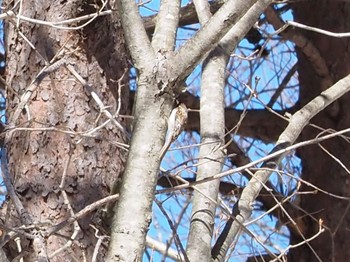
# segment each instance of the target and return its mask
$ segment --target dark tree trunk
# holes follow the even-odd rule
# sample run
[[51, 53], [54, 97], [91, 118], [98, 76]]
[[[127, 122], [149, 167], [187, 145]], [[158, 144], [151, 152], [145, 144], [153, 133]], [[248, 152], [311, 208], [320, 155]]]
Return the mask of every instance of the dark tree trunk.
[[[305, 220], [308, 226], [304, 233], [306, 237], [310, 237], [318, 231], [318, 220], [322, 219], [327, 230], [320, 236], [309, 243], [313, 247], [314, 254], [306, 244], [296, 249], [292, 249], [289, 254], [290, 261], [319, 261], [314, 253], [318, 255], [321, 261], [347, 261], [350, 256], [350, 243], [349, 232], [350, 218], [348, 212], [349, 202], [337, 199], [328, 195], [319, 192], [316, 194], [302, 195], [301, 206], [309, 216]], [[315, 145], [302, 148], [298, 151], [298, 155], [302, 158], [303, 178], [316, 186], [329, 192], [340, 196], [349, 197], [349, 174], [333, 159], [319, 147]], [[293, 5], [294, 15], [297, 22], [335, 32], [350, 32], [350, 4], [337, 1], [314, 0], [316, 1], [299, 1]], [[350, 73], [350, 59], [349, 38], [335, 38], [308, 31], [301, 31], [319, 50], [327, 65], [331, 77], [334, 83]], [[348, 94], [325, 110], [311, 122], [325, 129], [341, 130], [350, 126], [350, 95]], [[299, 66], [300, 96], [300, 103], [303, 105], [322, 92], [322, 76], [316, 74], [314, 69], [316, 65], [312, 64], [302, 53], [298, 51]], [[349, 162], [350, 147], [347, 141], [340, 138], [321, 143], [327, 150], [342, 162], [345, 166], [350, 167]], [[309, 126], [302, 134], [301, 140], [313, 138], [321, 131]], [[299, 236], [292, 236], [291, 242], [294, 244], [303, 241]], [[315, 190], [304, 185], [302, 191]]]
[[[99, 97], [110, 112], [115, 113], [118, 106], [118, 81], [126, 71], [127, 67], [127, 59], [122, 32], [116, 14], [97, 18], [82, 30], [62, 30], [47, 26], [20, 21], [19, 31], [37, 48], [33, 50], [16, 29], [16, 20], [6, 23], [6, 33], [7, 70], [6, 74], [7, 88], [7, 115], [10, 126], [32, 128], [45, 128], [52, 127], [61, 130], [74, 132], [72, 134], [56, 131], [36, 131], [30, 130], [13, 132], [7, 141], [9, 168], [12, 181], [23, 204], [34, 222], [52, 225], [68, 218], [70, 214], [59, 187], [66, 163], [70, 157], [64, 189], [75, 213], [89, 204], [108, 195], [112, 183], [122, 172], [127, 152], [119, 148], [117, 143], [127, 142], [125, 136], [111, 123], [86, 137], [78, 134], [99, 126], [107, 119], [86, 89], [68, 70], [65, 63], [45, 76], [36, 88], [16, 123], [14, 123], [13, 116], [22, 95], [39, 72], [45, 65], [45, 61], [49, 61], [60, 52], [64, 53], [64, 58], [96, 91]], [[94, 6], [101, 3], [94, 1], [23, 1], [23, 16], [48, 21], [60, 21], [95, 11]], [[79, 221], [81, 230], [71, 246], [49, 261], [84, 261], [83, 257], [90, 261], [97, 239], [91, 225], [99, 229], [99, 235], [104, 234], [99, 212], [90, 214]], [[73, 225], [69, 224], [55, 236], [49, 237], [46, 242], [48, 256], [65, 245], [73, 233]], [[25, 253], [25, 261], [36, 261], [37, 254], [33, 253], [32, 241], [21, 235], [21, 243]], [[120, 84], [125, 84], [121, 89], [121, 107], [120, 114], [128, 114], [128, 88], [127, 75]], [[17, 227], [22, 224], [11, 203], [7, 207], [10, 214], [6, 222], [8, 226]], [[12, 239], [5, 248], [10, 259], [19, 254]], [[99, 261], [103, 261], [106, 245], [102, 245], [99, 252]], [[124, 124], [123, 119], [117, 119], [120, 123]], [[13, 1], [6, 1], [5, 6]]]

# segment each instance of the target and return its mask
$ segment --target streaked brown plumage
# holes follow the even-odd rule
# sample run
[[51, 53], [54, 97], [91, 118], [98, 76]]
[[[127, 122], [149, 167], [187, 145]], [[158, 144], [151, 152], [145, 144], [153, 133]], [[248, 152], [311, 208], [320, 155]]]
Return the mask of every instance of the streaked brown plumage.
[[170, 146], [172, 142], [174, 142], [182, 131], [183, 131], [185, 124], [186, 126], [188, 115], [188, 110], [185, 104], [181, 103], [179, 106], [173, 109], [168, 120], [168, 128], [166, 140], [163, 147], [160, 152], [160, 159], [162, 159]]

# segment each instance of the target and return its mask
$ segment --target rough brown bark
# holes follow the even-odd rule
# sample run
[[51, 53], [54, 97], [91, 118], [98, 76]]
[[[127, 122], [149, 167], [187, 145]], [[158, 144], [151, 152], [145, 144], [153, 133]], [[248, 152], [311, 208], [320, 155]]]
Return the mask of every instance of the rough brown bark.
[[[54, 131], [15, 131], [7, 134], [8, 161], [10, 174], [17, 193], [33, 221], [44, 225], [44, 229], [71, 216], [59, 187], [66, 163], [70, 157], [64, 189], [75, 213], [108, 194], [112, 183], [122, 172], [126, 154], [115, 142], [126, 142], [125, 136], [111, 123], [87, 137], [77, 134], [99, 126], [108, 119], [100, 113], [100, 109], [89, 93], [67, 69], [66, 64], [70, 64], [95, 90], [100, 99], [111, 113], [115, 113], [118, 105], [118, 82], [127, 68], [126, 52], [122, 32], [116, 14], [98, 18], [82, 30], [61, 30], [46, 26], [21, 22], [19, 29], [36, 48], [36, 52], [18, 33], [15, 27], [16, 21], [10, 21], [6, 24], [7, 80], [7, 107], [8, 119], [12, 120], [16, 108], [22, 95], [39, 72], [53, 57], [63, 50], [65, 62], [55, 70], [44, 76], [29, 100], [18, 121], [7, 123], [12, 127], [41, 128], [51, 127], [72, 132], [72, 134]], [[66, 1], [23, 2], [23, 16], [50, 21], [60, 21], [94, 11], [93, 6], [98, 2]], [[93, 225], [100, 230], [99, 234], [103, 235], [104, 229], [101, 218], [101, 211], [89, 215], [78, 221], [81, 229], [72, 246], [49, 261], [84, 261], [83, 256], [90, 262], [97, 239], [94, 231], [89, 225]], [[57, 234], [46, 239], [47, 254], [50, 255], [67, 243], [73, 232], [73, 225], [68, 225]], [[25, 261], [35, 261], [38, 255], [33, 250], [33, 242], [21, 235], [22, 248], [25, 252]], [[19, 227], [22, 223], [11, 204], [8, 207], [9, 216], [5, 222], [8, 227]], [[121, 88], [121, 107], [120, 114], [125, 114], [128, 107], [128, 84]], [[5, 248], [10, 260], [19, 254], [11, 240]], [[101, 246], [98, 261], [104, 261], [105, 247]], [[127, 77], [120, 83], [126, 83]]]
[[[317, 230], [317, 220], [322, 219], [328, 231], [309, 243], [322, 261], [347, 261], [350, 255], [348, 231], [350, 221], [348, 214], [348, 203], [321, 193], [306, 195], [302, 195], [301, 202], [301, 208], [311, 215], [304, 219], [309, 225], [303, 233], [308, 237], [312, 236]], [[298, 154], [302, 159], [303, 172], [302, 177], [309, 182], [331, 193], [349, 197], [349, 174], [327, 154], [316, 145], [299, 149]], [[333, 1], [318, 1], [304, 1], [296, 3], [293, 6], [296, 21], [308, 25], [335, 32], [350, 32], [349, 18], [350, 14], [350, 4]], [[318, 48], [326, 63], [334, 82], [349, 74], [350, 69], [349, 56], [349, 38], [340, 39], [310, 32], [302, 31], [305, 36]], [[302, 106], [322, 91], [321, 87], [322, 77], [315, 73], [314, 67], [302, 53], [298, 52], [299, 65], [298, 69], [300, 85], [300, 101]], [[349, 127], [350, 121], [349, 115], [350, 107], [348, 94], [316, 117], [312, 123], [328, 129], [340, 130]], [[348, 143], [340, 138], [336, 138], [321, 144], [342, 162], [349, 169], [348, 158], [350, 151]], [[299, 248], [290, 250], [289, 257], [290, 261], [318, 261], [315, 255], [306, 244]], [[309, 127], [302, 134], [302, 140], [314, 137], [318, 134], [319, 130]], [[301, 238], [292, 234], [291, 243], [301, 242]], [[303, 186], [302, 190], [311, 190], [307, 186]]]

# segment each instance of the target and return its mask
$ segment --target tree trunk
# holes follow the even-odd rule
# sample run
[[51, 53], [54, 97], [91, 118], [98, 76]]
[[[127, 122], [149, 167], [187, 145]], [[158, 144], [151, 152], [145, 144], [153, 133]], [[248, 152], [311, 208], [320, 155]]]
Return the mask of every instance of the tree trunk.
[[[90, 94], [91, 88], [82, 85], [67, 68], [71, 66], [94, 89], [108, 111], [114, 114], [120, 105], [120, 114], [127, 114], [129, 89], [126, 76], [118, 82], [127, 70], [127, 60], [122, 31], [115, 12], [111, 15], [99, 17], [81, 30], [63, 30], [52, 27], [21, 21], [17, 30], [16, 20], [6, 22], [6, 34], [7, 70], [6, 74], [7, 90], [7, 117], [10, 128], [6, 135], [10, 177], [17, 193], [32, 222], [44, 226], [36, 230], [41, 234], [40, 229], [45, 229], [66, 219], [86, 206], [108, 195], [112, 183], [122, 173], [127, 151], [121, 149], [117, 144], [127, 142], [125, 136], [111, 121], [103, 128], [87, 133], [108, 120]], [[99, 235], [105, 235], [101, 217], [102, 212], [92, 212], [79, 221], [79, 231], [71, 223], [56, 234], [45, 239], [49, 258], [72, 239], [74, 243], [49, 261], [91, 261], [97, 239], [92, 225], [99, 229]], [[48, 21], [60, 21], [93, 12], [100, 2], [64, 1], [23, 1], [22, 16]], [[26, 261], [36, 261], [39, 255], [33, 248], [33, 242], [30, 238], [20, 235]], [[16, 227], [29, 222], [21, 220], [11, 202], [7, 207], [9, 214], [5, 225]], [[17, 120], [15, 114], [20, 102], [28, 88], [33, 89], [26, 105]], [[13, 240], [4, 248], [10, 260], [17, 256], [19, 252]], [[53, 59], [58, 62], [36, 78], [39, 72]], [[108, 245], [102, 245], [99, 251], [98, 261], [102, 261]], [[116, 120], [125, 126], [125, 121], [120, 118]], [[26, 230], [28, 234], [33, 234], [35, 230]], [[66, 175], [63, 185], [62, 177], [66, 171]], [[24, 39], [19, 33], [23, 33], [28, 40]], [[15, 130], [18, 126], [26, 129]], [[33, 50], [29, 42], [37, 49]], [[13, 1], [6, 1], [5, 6]], [[121, 94], [118, 98], [118, 87]]]
[[[348, 214], [348, 201], [341, 200], [319, 192], [315, 194], [301, 195], [301, 208], [309, 215], [304, 219], [308, 225], [307, 230], [303, 232], [306, 238], [310, 237], [318, 231], [318, 220], [322, 219], [327, 230], [317, 238], [309, 243], [314, 251], [306, 244], [299, 248], [290, 250], [288, 261], [347, 261], [350, 255], [348, 231], [350, 220]], [[349, 174], [333, 159], [318, 146], [314, 145], [301, 148], [297, 153], [301, 157], [303, 171], [302, 178], [316, 186], [338, 196], [349, 197]], [[314, 0], [316, 1], [303, 1], [293, 4], [294, 15], [297, 22], [334, 32], [350, 32], [349, 18], [350, 14], [350, 4], [337, 1]], [[335, 38], [308, 31], [301, 32], [318, 48], [327, 65], [333, 83], [349, 74], [350, 65], [349, 38]], [[350, 106], [349, 101], [350, 95], [347, 94], [316, 117], [311, 123], [326, 129], [341, 130], [350, 126]], [[302, 53], [298, 52], [299, 65], [300, 97], [301, 106], [305, 104], [322, 91], [322, 76], [316, 74], [314, 69], [316, 65], [312, 64]], [[348, 142], [341, 138], [336, 138], [321, 144], [349, 169], [348, 157], [350, 152]], [[321, 131], [313, 127], [307, 127], [301, 135], [302, 140], [313, 138]], [[293, 244], [303, 241], [299, 236], [292, 235], [291, 240]], [[304, 185], [301, 191], [309, 191], [314, 189]], [[322, 260], [318, 260], [316, 255]]]

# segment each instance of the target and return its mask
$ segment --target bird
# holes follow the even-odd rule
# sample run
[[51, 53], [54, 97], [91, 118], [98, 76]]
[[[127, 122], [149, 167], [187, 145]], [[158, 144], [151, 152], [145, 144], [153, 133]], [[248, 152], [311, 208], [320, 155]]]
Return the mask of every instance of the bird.
[[174, 142], [183, 130], [187, 122], [188, 114], [188, 110], [185, 104], [183, 102], [173, 109], [168, 120], [167, 124], [168, 126], [166, 139], [164, 144], [160, 152], [160, 159], [162, 159], [170, 146], [172, 142]]

